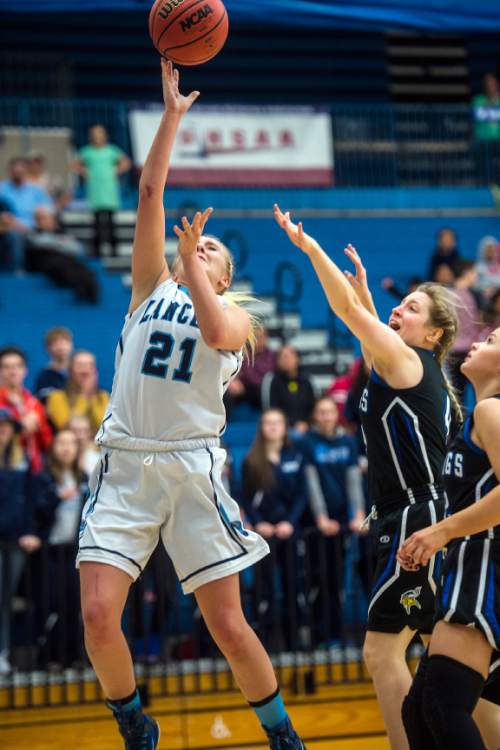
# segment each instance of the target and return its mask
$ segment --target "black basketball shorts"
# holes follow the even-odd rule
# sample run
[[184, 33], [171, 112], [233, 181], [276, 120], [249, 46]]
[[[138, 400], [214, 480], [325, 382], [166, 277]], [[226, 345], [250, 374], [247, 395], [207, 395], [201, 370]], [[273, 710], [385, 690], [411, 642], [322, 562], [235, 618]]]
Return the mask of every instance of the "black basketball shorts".
[[443, 564], [442, 579], [438, 589], [436, 603], [436, 621], [442, 620], [452, 623], [472, 626], [481, 631], [495, 652], [500, 650], [500, 540], [485, 538], [454, 540], [449, 546]]
[[374, 525], [376, 560], [371, 597], [369, 604], [367, 630], [389, 633], [399, 633], [407, 626], [411, 629], [429, 635], [433, 629], [437, 583], [441, 574], [442, 557], [441, 552], [432, 558], [428, 565], [415, 572], [407, 572], [397, 563], [396, 555], [399, 547], [414, 532], [442, 520], [445, 512], [445, 502], [443, 498], [434, 499], [430, 497], [427, 501], [423, 500], [390, 513], [378, 519]]

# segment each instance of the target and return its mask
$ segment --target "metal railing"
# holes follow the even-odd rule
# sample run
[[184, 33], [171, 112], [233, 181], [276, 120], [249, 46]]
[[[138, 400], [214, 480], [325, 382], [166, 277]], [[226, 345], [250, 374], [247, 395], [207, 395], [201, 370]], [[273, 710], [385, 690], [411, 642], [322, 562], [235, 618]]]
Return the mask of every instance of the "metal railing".
[[[298, 692], [313, 692], [318, 685], [367, 680], [361, 657], [371, 565], [369, 539], [346, 533], [336, 537], [324, 537], [315, 529], [307, 529], [294, 539], [271, 542], [271, 555], [240, 575], [242, 603], [245, 616], [270, 653], [281, 683]], [[29, 557], [17, 547], [0, 546], [1, 653], [10, 661], [11, 670], [0, 676], [0, 708], [94, 702], [102, 699], [97, 680], [84, 651], [78, 574], [74, 567], [75, 547], [62, 545], [44, 547]], [[162, 547], [158, 547], [140, 579], [131, 588], [121, 623], [131, 649], [139, 683], [150, 697], [230, 691], [237, 689], [226, 662], [209, 635], [193, 596], [182, 595], [172, 564]]]
[[[335, 185], [347, 187], [372, 187], [461, 185], [466, 186], [488, 185], [500, 182], [500, 142], [475, 141], [471, 107], [467, 105], [395, 105], [375, 104], [336, 104], [331, 106], [332, 124], [335, 161]], [[29, 128], [67, 127], [72, 129], [76, 146], [86, 143], [88, 127], [97, 122], [105, 124], [112, 140], [123, 148], [129, 151], [128, 114], [130, 105], [125, 102], [41, 98], [29, 99], [7, 97], [0, 100], [0, 127], [27, 127], [26, 144], [29, 149]]]

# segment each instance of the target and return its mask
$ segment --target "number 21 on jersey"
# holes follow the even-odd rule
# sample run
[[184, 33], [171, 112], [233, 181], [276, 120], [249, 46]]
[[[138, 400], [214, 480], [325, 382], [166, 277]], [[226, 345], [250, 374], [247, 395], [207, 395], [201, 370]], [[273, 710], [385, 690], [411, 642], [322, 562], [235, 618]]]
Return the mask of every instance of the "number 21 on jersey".
[[[169, 368], [167, 362], [172, 356], [175, 346], [175, 342], [174, 338], [171, 334], [157, 330], [152, 332], [149, 341], [150, 345], [145, 354], [141, 370], [141, 373], [150, 376], [166, 379]], [[192, 376], [191, 366], [196, 345], [196, 339], [187, 337], [183, 339], [178, 347], [181, 353], [178, 366], [172, 372], [172, 380], [178, 381], [186, 383], [190, 383]]]

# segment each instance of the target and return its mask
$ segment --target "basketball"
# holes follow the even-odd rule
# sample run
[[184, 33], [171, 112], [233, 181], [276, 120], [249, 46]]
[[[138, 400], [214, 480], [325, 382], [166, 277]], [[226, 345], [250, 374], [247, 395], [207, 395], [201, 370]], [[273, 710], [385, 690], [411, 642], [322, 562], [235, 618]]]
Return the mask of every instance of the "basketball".
[[221, 0], [156, 0], [151, 10], [149, 18], [149, 31], [154, 45], [161, 55], [177, 64], [186, 65], [198, 65], [206, 62], [215, 56], [223, 46], [228, 34], [228, 19], [227, 12]]

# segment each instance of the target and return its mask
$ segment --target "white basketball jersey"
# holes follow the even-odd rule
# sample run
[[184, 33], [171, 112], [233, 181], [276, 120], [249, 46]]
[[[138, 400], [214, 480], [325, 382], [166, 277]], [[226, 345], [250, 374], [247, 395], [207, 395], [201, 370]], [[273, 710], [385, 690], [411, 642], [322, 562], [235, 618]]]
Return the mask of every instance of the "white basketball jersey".
[[127, 315], [116, 352], [114, 380], [110, 402], [105, 416], [96, 437], [96, 442], [112, 447], [141, 448], [141, 442], [149, 441], [167, 442], [219, 437], [224, 430], [226, 421], [223, 395], [230, 381], [238, 372], [242, 363], [242, 352], [221, 351], [211, 348], [204, 342], [196, 320], [193, 304], [188, 294], [169, 278], [163, 283], [131, 314]]

